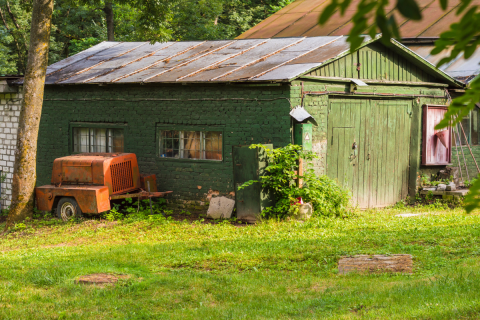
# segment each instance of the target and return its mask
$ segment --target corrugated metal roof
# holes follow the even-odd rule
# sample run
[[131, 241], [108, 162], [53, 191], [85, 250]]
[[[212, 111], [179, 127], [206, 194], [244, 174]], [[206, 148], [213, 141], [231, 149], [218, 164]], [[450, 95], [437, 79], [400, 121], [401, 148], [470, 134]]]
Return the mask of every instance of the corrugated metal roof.
[[[477, 50], [469, 59], [465, 59], [462, 53], [455, 59], [451, 62], [440, 67], [439, 69], [443, 71], [453, 77], [463, 82], [467, 83], [473, 79], [475, 75], [480, 74], [480, 50]], [[425, 45], [413, 46], [413, 45], [408, 47], [416, 53], [433, 64], [437, 63], [443, 58], [449, 55], [451, 50], [446, 50], [437, 55], [431, 55], [430, 53], [434, 46], [432, 45]]]
[[[343, 16], [337, 11], [324, 26], [317, 25], [319, 15], [331, 0], [297, 0], [261, 22], [236, 38], [238, 39], [284, 37], [313, 36], [332, 36], [347, 35], [353, 26], [351, 19], [356, 11], [358, 0], [353, 0], [349, 8]], [[443, 32], [449, 29], [450, 24], [459, 21], [460, 17], [456, 16], [455, 12], [460, 3], [460, 0], [450, 0], [445, 11], [442, 10], [438, 1], [430, 0], [418, 0], [419, 5], [423, 15], [423, 19], [419, 21], [414, 21], [408, 20], [399, 15], [395, 8], [395, 1], [391, 1], [386, 8], [387, 16], [394, 15], [399, 26], [402, 37], [427, 37], [438, 36]], [[480, 0], [473, 0], [471, 5], [480, 5]]]
[[217, 82], [244, 81], [269, 81], [273, 80], [284, 81], [291, 79], [347, 51], [348, 45], [343, 37], [330, 37], [259, 39], [233, 40], [194, 42], [172, 42], [151, 44], [147, 42], [105, 42], [48, 67], [46, 79], [46, 84], [108, 83], [117, 82], [124, 83], [177, 82], [198, 82], [213, 81]]
[[[355, 13], [358, 0], [354, 0], [343, 16], [337, 11], [324, 26], [318, 26], [319, 15], [331, 0], [297, 0], [258, 24], [249, 30], [237, 37], [237, 39], [262, 38], [313, 36], [333, 36], [348, 35], [353, 25], [351, 19]], [[387, 16], [393, 15], [400, 27], [401, 36], [405, 38], [415, 38], [428, 39], [432, 45], [422, 46], [408, 43], [407, 46], [418, 54], [434, 64], [449, 54], [448, 50], [436, 56], [430, 55], [434, 39], [444, 32], [448, 30], [451, 24], [459, 21], [461, 17], [456, 15], [456, 10], [461, 0], [450, 0], [445, 11], [441, 9], [438, 1], [428, 0], [417, 0], [422, 11], [423, 18], [419, 21], [413, 21], [406, 19], [395, 10], [395, 1], [390, 2], [386, 8]], [[440, 68], [453, 77], [467, 82], [474, 76], [480, 74], [480, 68], [478, 64], [480, 61], [479, 52], [467, 60], [460, 57], [454, 62]], [[473, 0], [471, 5], [480, 5], [480, 0]]]

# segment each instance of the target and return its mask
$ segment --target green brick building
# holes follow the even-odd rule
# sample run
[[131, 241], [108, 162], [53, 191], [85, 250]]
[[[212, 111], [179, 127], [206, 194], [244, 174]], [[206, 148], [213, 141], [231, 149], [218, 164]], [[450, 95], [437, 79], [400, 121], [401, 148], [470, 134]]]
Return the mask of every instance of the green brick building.
[[415, 193], [420, 173], [437, 171], [445, 165], [422, 165], [423, 111], [426, 105], [446, 105], [449, 90], [462, 90], [463, 84], [450, 77], [395, 41], [387, 48], [376, 39], [367, 40], [357, 52], [350, 53], [345, 37], [315, 37], [166, 43], [158, 44], [105, 42], [50, 66], [47, 73], [38, 149], [38, 185], [49, 184], [53, 159], [78, 152], [132, 152], [137, 154], [141, 172], [156, 173], [159, 191], [172, 190], [171, 202], [203, 208], [212, 196], [220, 195], [235, 198], [234, 164], [232, 160], [234, 147], [260, 143], [281, 147], [293, 142], [293, 129], [299, 122], [289, 115], [294, 107], [301, 106], [312, 116], [303, 121], [312, 124], [312, 149], [321, 157], [313, 164], [317, 173], [330, 175], [352, 191], [355, 203], [362, 207], [375, 207], [389, 205]]

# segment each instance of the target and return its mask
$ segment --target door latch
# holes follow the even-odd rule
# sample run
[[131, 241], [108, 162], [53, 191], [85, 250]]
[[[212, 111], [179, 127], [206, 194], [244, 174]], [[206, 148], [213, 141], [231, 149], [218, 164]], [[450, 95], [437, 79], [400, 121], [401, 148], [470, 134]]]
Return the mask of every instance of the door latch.
[[354, 150], [357, 149], [357, 145], [355, 141], [352, 146], [353, 151]]

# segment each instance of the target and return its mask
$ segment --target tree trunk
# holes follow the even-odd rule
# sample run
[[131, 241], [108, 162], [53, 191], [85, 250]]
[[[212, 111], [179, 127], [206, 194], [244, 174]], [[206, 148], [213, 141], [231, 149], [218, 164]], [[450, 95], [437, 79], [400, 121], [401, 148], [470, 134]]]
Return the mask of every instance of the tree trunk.
[[108, 41], [114, 41], [114, 16], [113, 7], [111, 2], [106, 2], [103, 11], [104, 11], [106, 15], [107, 29], [107, 33]]
[[38, 133], [42, 107], [44, 91], [44, 87], [48, 58], [49, 44], [54, 0], [34, 0], [27, 66], [24, 81], [24, 95], [17, 133], [17, 147], [15, 155], [15, 159], [12, 189], [12, 203], [8, 215], [6, 228], [9, 228], [14, 223], [32, 215], [34, 202], [34, 191], [36, 180], [36, 158]]

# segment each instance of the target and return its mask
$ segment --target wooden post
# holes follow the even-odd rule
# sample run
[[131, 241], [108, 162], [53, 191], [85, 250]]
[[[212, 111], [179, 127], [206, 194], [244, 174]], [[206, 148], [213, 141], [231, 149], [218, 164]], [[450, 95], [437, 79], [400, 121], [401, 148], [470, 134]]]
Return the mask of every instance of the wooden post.
[[[299, 158], [299, 165], [298, 176], [303, 176], [303, 159], [301, 158]], [[298, 187], [301, 188], [303, 187], [303, 179], [299, 177], [298, 180]]]

